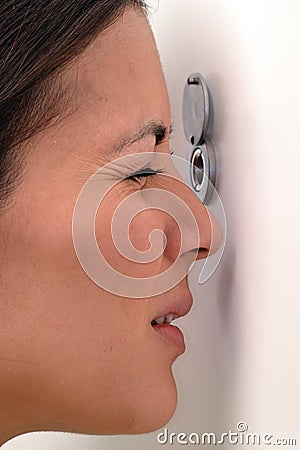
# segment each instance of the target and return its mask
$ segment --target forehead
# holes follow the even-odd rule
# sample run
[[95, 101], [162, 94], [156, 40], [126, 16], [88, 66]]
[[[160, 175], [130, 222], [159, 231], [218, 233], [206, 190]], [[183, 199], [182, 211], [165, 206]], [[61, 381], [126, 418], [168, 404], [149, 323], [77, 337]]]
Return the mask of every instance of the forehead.
[[158, 53], [152, 31], [144, 14], [129, 8], [116, 22], [100, 35], [96, 39], [84, 52], [78, 59], [73, 69], [76, 80], [75, 84], [77, 109], [89, 120], [101, 122], [102, 129], [111, 126], [125, 128], [129, 131], [134, 131], [138, 125], [151, 120], [168, 122], [169, 114], [169, 101], [165, 82]]

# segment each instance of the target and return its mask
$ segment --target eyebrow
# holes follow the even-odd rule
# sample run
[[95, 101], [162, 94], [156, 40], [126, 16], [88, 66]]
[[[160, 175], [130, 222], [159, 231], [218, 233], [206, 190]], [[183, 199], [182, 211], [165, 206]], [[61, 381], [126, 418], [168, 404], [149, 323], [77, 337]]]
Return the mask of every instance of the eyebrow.
[[113, 153], [121, 153], [124, 147], [140, 141], [144, 139], [149, 136], [155, 136], [156, 140], [156, 146], [165, 141], [168, 136], [170, 137], [173, 131], [173, 127], [171, 124], [169, 128], [161, 121], [152, 121], [147, 122], [141, 126], [138, 132], [129, 135], [117, 142], [117, 143], [113, 150]]

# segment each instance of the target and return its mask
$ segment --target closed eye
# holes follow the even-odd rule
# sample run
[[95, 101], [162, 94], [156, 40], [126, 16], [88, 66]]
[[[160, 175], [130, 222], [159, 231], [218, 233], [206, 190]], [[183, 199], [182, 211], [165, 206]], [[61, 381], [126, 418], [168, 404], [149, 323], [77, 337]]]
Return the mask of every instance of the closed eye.
[[137, 182], [140, 182], [141, 179], [144, 178], [157, 175], [162, 173], [166, 173], [164, 169], [156, 169], [148, 168], [144, 168], [131, 175], [125, 177], [125, 179], [128, 179], [133, 180]]

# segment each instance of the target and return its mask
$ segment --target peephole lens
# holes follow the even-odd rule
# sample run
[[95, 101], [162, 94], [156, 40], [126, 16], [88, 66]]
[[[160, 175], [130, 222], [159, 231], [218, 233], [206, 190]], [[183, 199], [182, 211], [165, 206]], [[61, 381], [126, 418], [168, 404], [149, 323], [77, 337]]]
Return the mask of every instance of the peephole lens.
[[192, 162], [193, 166], [193, 177], [194, 187], [199, 186], [199, 188], [202, 184], [204, 176], [204, 162], [202, 152], [200, 149], [197, 149], [194, 154]]

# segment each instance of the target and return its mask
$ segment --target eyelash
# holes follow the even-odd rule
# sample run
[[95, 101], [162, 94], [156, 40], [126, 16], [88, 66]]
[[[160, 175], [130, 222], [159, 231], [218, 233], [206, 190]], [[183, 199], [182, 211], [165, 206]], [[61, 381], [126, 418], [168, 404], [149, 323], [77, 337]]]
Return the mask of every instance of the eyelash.
[[131, 180], [135, 181], [139, 183], [140, 182], [142, 178], [151, 177], [149, 176], [154, 176], [167, 172], [163, 169], [157, 169], [145, 168], [140, 171], [126, 177], [124, 178], [127, 180]]

